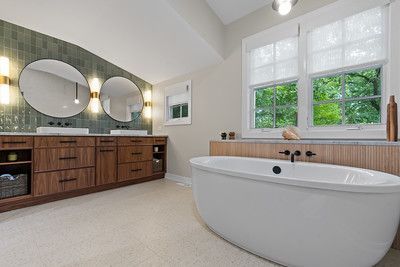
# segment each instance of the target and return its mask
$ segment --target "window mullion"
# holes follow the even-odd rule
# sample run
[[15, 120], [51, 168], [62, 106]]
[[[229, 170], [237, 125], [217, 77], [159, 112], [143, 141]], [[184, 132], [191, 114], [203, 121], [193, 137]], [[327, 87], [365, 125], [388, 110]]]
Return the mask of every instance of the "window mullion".
[[347, 124], [345, 122], [345, 92], [346, 94], [345, 87], [346, 87], [345, 80], [345, 74], [342, 74], [342, 83], [341, 81], [342, 86], [342, 90], [341, 107], [342, 121], [342, 125], [343, 125]]

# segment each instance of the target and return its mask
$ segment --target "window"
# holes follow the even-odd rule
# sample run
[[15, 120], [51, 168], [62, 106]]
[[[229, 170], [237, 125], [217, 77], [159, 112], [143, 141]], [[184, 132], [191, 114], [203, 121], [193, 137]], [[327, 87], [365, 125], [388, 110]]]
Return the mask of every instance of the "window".
[[291, 83], [283, 84], [266, 88], [256, 89], [254, 93], [255, 103], [254, 117], [255, 119], [255, 128], [280, 128], [289, 125], [297, 125], [297, 85], [296, 81]]
[[172, 114], [172, 119], [185, 118], [189, 117], [188, 116], [188, 104], [186, 103], [182, 104], [180, 104], [174, 105], [170, 107], [170, 114]]
[[253, 117], [252, 129], [280, 128], [290, 125], [297, 125], [297, 89], [298, 63], [298, 37], [290, 37], [270, 44], [253, 49], [249, 52], [251, 61], [249, 70], [250, 74], [250, 83], [249, 90], [253, 93], [250, 100], [253, 104], [252, 119]]
[[351, 125], [368, 124], [377, 124], [381, 123], [381, 68], [373, 68], [355, 72], [350, 72], [332, 76], [312, 79], [313, 92], [313, 126]]
[[181, 83], [170, 86], [165, 89], [165, 125], [180, 125], [191, 124], [191, 81], [188, 81]]
[[[388, 95], [395, 93], [385, 86], [396, 81], [394, 75], [387, 75], [392, 65], [388, 60], [389, 39], [400, 43], [400, 35], [389, 27], [395, 17], [388, 15], [392, 8], [400, 9], [400, 7], [393, 7], [389, 0], [376, 0], [355, 2], [350, 4], [346, 1], [341, 0], [330, 5], [250, 37], [243, 40], [243, 120], [242, 135], [246, 138], [281, 138], [282, 128], [292, 124], [299, 128], [302, 136], [306, 138], [326, 138], [330, 136], [340, 138], [384, 138], [385, 134], [386, 106]], [[390, 31], [394, 36], [389, 36]]]

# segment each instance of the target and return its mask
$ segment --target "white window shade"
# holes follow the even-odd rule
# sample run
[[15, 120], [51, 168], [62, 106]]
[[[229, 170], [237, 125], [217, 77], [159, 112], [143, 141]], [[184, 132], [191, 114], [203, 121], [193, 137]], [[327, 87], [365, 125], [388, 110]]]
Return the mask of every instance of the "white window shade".
[[262, 84], [267, 84], [296, 78], [298, 75], [298, 37], [296, 36], [279, 41], [257, 48], [250, 50], [249, 66], [250, 82], [249, 81], [250, 86], [254, 86]]
[[387, 7], [378, 7], [335, 22], [315, 29], [309, 32], [307, 37], [308, 41], [308, 74], [320, 73], [343, 69], [352, 67], [383, 62], [387, 59]]

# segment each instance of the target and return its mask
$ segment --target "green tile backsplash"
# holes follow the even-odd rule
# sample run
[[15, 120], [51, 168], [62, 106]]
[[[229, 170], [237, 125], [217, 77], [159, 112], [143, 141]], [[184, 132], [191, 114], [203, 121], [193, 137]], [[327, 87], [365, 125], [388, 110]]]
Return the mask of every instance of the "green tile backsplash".
[[108, 133], [112, 129], [116, 129], [117, 125], [122, 126], [129, 126], [130, 129], [139, 129], [148, 130], [150, 135], [152, 132], [152, 120], [140, 117], [131, 123], [123, 123], [116, 121], [111, 118], [101, 109], [100, 113], [96, 114], [91, 113], [88, 108], [78, 115], [64, 119], [55, 118], [39, 113], [28, 104], [21, 95], [18, 85], [18, 80], [20, 73], [27, 64], [39, 59], [54, 59], [63, 61], [73, 66], [77, 69], [85, 76], [88, 81], [95, 77], [99, 78], [103, 82], [109, 78], [115, 76], [121, 76], [129, 79], [135, 83], [141, 91], [152, 90], [152, 85], [132, 74], [114, 65], [86, 50], [78, 46], [47, 35], [43, 34], [0, 20], [0, 56], [7, 56], [10, 60], [10, 71], [11, 87], [10, 85], [11, 103], [8, 105], [0, 105], [0, 132], [35, 132], [37, 127], [43, 126], [47, 126], [50, 121], [54, 122], [71, 123], [72, 127], [78, 127], [89, 128], [91, 133]]

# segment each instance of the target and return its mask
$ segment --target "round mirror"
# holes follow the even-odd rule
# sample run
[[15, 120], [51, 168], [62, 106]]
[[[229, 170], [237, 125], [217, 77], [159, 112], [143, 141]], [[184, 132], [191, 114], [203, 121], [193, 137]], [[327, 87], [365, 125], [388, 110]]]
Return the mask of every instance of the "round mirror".
[[81, 113], [88, 105], [90, 101], [90, 91], [88, 83], [84, 76], [75, 68], [63, 62], [49, 59], [43, 59], [31, 63], [24, 68], [20, 75], [19, 82], [19, 86], [22, 94], [25, 99], [33, 108], [42, 113], [51, 117], [64, 118], [70, 117]]
[[130, 122], [134, 120], [139, 117], [142, 111], [144, 102], [142, 94], [140, 90], [133, 82], [128, 79], [121, 77], [112, 77], [105, 82], [102, 86], [100, 92], [100, 100], [103, 108], [106, 113], [112, 118], [118, 121], [123, 122]]

